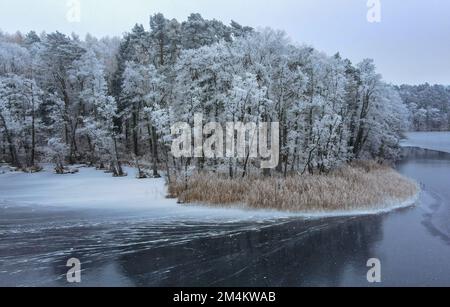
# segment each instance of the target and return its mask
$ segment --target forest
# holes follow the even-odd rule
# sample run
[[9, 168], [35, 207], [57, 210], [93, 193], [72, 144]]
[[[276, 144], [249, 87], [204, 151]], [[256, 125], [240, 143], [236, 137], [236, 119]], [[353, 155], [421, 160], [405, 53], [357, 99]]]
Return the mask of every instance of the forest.
[[410, 114], [410, 127], [412, 131], [450, 131], [450, 87], [442, 85], [431, 85], [425, 82], [425, 84], [414, 86], [406, 85], [402, 85], [397, 88], [404, 102], [407, 106]]
[[[448, 112], [438, 124], [433, 113], [444, 104], [426, 108], [422, 88], [394, 86], [383, 81], [372, 59], [367, 59], [355, 64], [339, 54], [327, 55], [310, 46], [293, 43], [284, 32], [267, 28], [255, 30], [232, 21], [229, 26], [217, 20], [206, 20], [199, 14], [192, 14], [183, 23], [156, 13], [150, 17], [149, 29], [139, 24], [121, 37], [96, 38], [88, 34], [83, 40], [74, 34], [70, 36], [60, 33], [0, 34], [0, 160], [27, 171], [38, 171], [40, 163], [53, 162], [57, 173], [64, 173], [71, 164], [86, 164], [110, 171], [115, 176], [124, 176], [123, 164], [138, 166], [141, 177], [159, 177], [162, 171], [168, 175], [195, 170], [227, 173], [231, 178], [259, 171], [260, 159], [222, 158], [206, 159], [202, 158], [176, 159], [171, 154], [171, 143], [174, 138], [169, 127], [178, 121], [193, 124], [194, 114], [203, 114], [204, 122], [278, 122], [280, 126], [280, 159], [276, 169], [260, 171], [266, 174], [322, 174], [357, 160], [393, 161], [399, 156], [402, 133], [410, 128], [410, 117], [414, 117], [414, 127], [418, 129], [438, 129], [448, 127]], [[430, 91], [442, 90], [448, 97], [449, 89], [439, 88]]]

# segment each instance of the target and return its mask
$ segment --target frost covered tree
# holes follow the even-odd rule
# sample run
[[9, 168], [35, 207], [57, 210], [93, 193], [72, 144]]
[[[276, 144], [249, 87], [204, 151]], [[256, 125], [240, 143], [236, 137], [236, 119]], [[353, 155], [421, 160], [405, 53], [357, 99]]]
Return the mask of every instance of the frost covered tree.
[[[284, 32], [269, 29], [255, 30], [232, 21], [230, 25], [204, 18], [199, 14], [191, 14], [186, 21], [168, 19], [162, 14], [153, 14], [147, 27], [138, 24], [120, 38], [96, 38], [88, 34], [84, 40], [57, 32], [38, 35], [33, 32], [26, 34], [0, 35], [0, 158], [20, 167], [31, 166], [47, 159], [52, 159], [63, 173], [65, 163], [87, 163], [111, 170], [117, 176], [123, 176], [122, 163], [135, 163], [149, 168], [142, 172], [142, 177], [158, 177], [163, 167], [170, 173], [189, 170], [223, 172], [232, 177], [246, 176], [258, 171], [263, 159], [249, 150], [240, 158], [226, 157], [214, 141], [215, 130], [206, 123], [242, 122], [250, 127], [261, 122], [278, 122], [280, 158], [276, 169], [263, 171], [264, 175], [278, 174], [328, 172], [340, 165], [356, 159], [394, 160], [398, 157], [400, 135], [408, 128], [409, 121], [415, 130], [443, 130], [450, 125], [449, 89], [441, 86], [395, 87], [384, 83], [372, 60], [367, 59], [355, 65], [338, 54], [329, 56], [309, 46], [293, 44]], [[171, 125], [177, 122], [195, 123], [196, 114], [202, 114], [201, 123], [204, 140], [214, 154], [206, 159], [195, 145], [196, 158], [175, 159], [171, 154]], [[244, 139], [250, 143], [253, 135], [250, 128]], [[240, 138], [233, 134], [233, 142]]]
[[36, 167], [38, 137], [40, 136], [41, 122], [38, 113], [43, 102], [42, 98], [43, 94], [41, 90], [34, 81], [17, 75], [8, 75], [5, 77], [0, 77], [0, 125], [1, 131], [5, 134], [9, 147], [11, 158], [11, 164], [19, 168], [27, 166], [29, 168]]
[[76, 102], [78, 93], [71, 83], [72, 78], [71, 73], [73, 69], [75, 61], [79, 59], [85, 51], [81, 46], [77, 38], [70, 38], [59, 32], [48, 34], [43, 42], [43, 46], [40, 56], [39, 68], [40, 74], [36, 76], [42, 89], [56, 95], [64, 102], [64, 113], [62, 114], [64, 123], [64, 141], [70, 149], [69, 158], [71, 162], [75, 162], [77, 153], [77, 142], [76, 138], [78, 123], [78, 105]]
[[124, 110], [130, 117], [123, 117], [132, 122], [133, 139], [134, 157], [141, 157], [140, 145], [146, 136], [151, 152], [153, 167], [153, 176], [158, 177], [157, 163], [158, 159], [158, 145], [159, 141], [158, 134], [158, 128], [161, 129], [158, 116], [162, 116], [163, 105], [165, 100], [164, 83], [162, 78], [153, 64], [148, 65], [144, 65], [128, 62], [124, 73], [123, 90], [123, 100], [129, 102]]
[[115, 176], [122, 176], [123, 174], [119, 158], [119, 154], [117, 148], [117, 137], [115, 129], [114, 121], [117, 116], [117, 107], [115, 99], [108, 95], [107, 84], [105, 77], [105, 69], [93, 50], [89, 49], [75, 62], [73, 71], [71, 71], [72, 83], [78, 85], [78, 108], [77, 113], [78, 120], [75, 125], [78, 129], [77, 136], [79, 146], [84, 144], [82, 142], [84, 138], [88, 150], [84, 150], [91, 155], [89, 158], [92, 164], [99, 164], [103, 169], [105, 163], [110, 162], [110, 168]]
[[450, 130], [450, 86], [423, 84], [415, 86], [402, 85], [397, 88], [398, 92], [410, 111], [410, 130], [419, 131], [446, 131]]

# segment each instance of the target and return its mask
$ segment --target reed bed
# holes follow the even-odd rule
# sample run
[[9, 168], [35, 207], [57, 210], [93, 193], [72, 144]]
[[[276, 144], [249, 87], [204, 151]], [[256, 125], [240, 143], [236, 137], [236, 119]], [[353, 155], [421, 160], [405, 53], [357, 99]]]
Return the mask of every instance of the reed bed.
[[178, 198], [181, 203], [193, 203], [224, 207], [242, 205], [255, 209], [270, 209], [294, 212], [320, 212], [362, 210], [374, 210], [405, 202], [413, 198], [419, 191], [417, 184], [401, 175], [390, 167], [369, 161], [358, 161], [342, 167], [328, 174], [306, 175], [293, 175], [286, 178], [276, 177], [251, 177], [231, 179], [219, 174], [213, 174], [203, 173], [169, 183], [169, 197]]

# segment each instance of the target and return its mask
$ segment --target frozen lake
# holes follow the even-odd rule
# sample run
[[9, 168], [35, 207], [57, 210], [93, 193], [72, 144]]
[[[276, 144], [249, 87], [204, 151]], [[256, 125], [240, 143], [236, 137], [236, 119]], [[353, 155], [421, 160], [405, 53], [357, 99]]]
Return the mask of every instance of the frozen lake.
[[450, 132], [411, 132], [406, 134], [407, 139], [403, 140], [401, 143], [402, 146], [407, 147], [416, 147], [438, 151], [450, 153]]
[[[450, 286], [450, 163], [450, 154], [407, 148], [405, 159], [397, 166], [400, 172], [420, 182], [424, 190], [417, 206], [384, 214], [366, 216], [307, 219], [281, 213], [212, 209], [179, 206], [172, 200], [163, 200], [163, 181], [156, 184], [142, 181], [142, 187], [136, 190], [129, 181], [134, 178], [109, 179], [110, 185], [103, 184], [103, 174], [90, 169], [84, 170], [97, 185], [88, 184], [79, 176], [67, 177], [65, 184], [54, 181], [50, 173], [37, 174], [43, 177], [36, 181], [24, 174], [4, 174], [0, 176], [0, 286], [68, 286], [65, 276], [67, 269], [65, 265], [69, 258], [76, 257], [82, 261], [82, 286], [373, 286], [366, 281], [368, 258], [379, 258], [382, 265], [382, 286]], [[124, 193], [110, 193], [105, 200], [101, 193], [106, 189], [110, 191], [111, 185]], [[76, 197], [80, 190], [84, 191], [83, 198]], [[92, 208], [86, 208], [85, 202], [92, 203]], [[123, 203], [132, 202], [125, 210]]]

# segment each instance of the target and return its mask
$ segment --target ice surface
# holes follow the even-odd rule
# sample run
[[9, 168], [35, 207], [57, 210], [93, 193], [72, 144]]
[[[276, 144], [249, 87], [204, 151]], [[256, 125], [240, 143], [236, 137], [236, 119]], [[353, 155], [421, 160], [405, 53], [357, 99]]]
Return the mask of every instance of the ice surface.
[[129, 176], [120, 178], [114, 178], [110, 175], [92, 168], [80, 167], [80, 172], [75, 174], [59, 175], [54, 174], [50, 165], [46, 165], [43, 172], [32, 174], [17, 172], [6, 172], [0, 175], [0, 206], [4, 208], [10, 206], [47, 206], [80, 209], [97, 209], [144, 210], [146, 217], [162, 222], [193, 220], [197, 221], [222, 222], [236, 222], [250, 220], [262, 221], [295, 217], [312, 218], [318, 218], [336, 216], [350, 216], [376, 214], [410, 206], [416, 202], [414, 198], [405, 202], [399, 203], [389, 202], [373, 210], [322, 212], [294, 213], [271, 210], [251, 210], [244, 207], [226, 208], [209, 207], [200, 205], [186, 205], [178, 204], [176, 200], [166, 198], [167, 193], [164, 179], [136, 179], [136, 170], [132, 168], [125, 169]]
[[273, 211], [255, 211], [240, 209], [227, 209], [178, 204], [175, 199], [166, 199], [166, 188], [164, 179], [149, 179], [139, 180], [135, 178], [136, 170], [132, 168], [126, 168], [129, 177], [114, 178], [109, 174], [90, 168], [80, 168], [79, 174], [57, 175], [52, 172], [51, 165], [46, 165], [44, 171], [36, 174], [28, 174], [17, 172], [0, 173], [0, 206], [26, 205], [51, 206], [70, 208], [75, 208], [145, 210], [148, 216], [152, 216], [160, 221], [177, 219], [178, 220], [201, 219], [235, 221], [254, 219], [268, 219], [289, 217], [293, 214]]
[[450, 153], [450, 132], [412, 132], [407, 134], [407, 139], [403, 140], [400, 144], [404, 147], [415, 147], [432, 150], [445, 152]]

